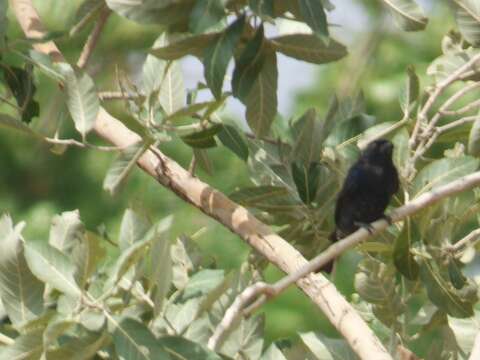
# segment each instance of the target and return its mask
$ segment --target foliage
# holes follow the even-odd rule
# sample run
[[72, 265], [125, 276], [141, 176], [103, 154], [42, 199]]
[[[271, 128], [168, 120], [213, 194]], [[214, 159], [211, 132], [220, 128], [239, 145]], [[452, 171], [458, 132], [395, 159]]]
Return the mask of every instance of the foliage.
[[[137, 159], [152, 145], [164, 146], [175, 141], [190, 149], [196, 162], [208, 172], [212, 172], [208, 151], [221, 145], [246, 165], [252, 182], [231, 192], [230, 198], [247, 207], [305, 254], [317, 253], [328, 246], [335, 195], [348, 168], [366, 143], [379, 136], [390, 138], [395, 145], [394, 160], [402, 179], [402, 190], [395, 199], [396, 206], [479, 169], [479, 101], [467, 93], [479, 88], [479, 62], [474, 62], [450, 82], [452, 75], [479, 55], [480, 9], [474, 0], [452, 0], [452, 11], [459, 29], [443, 35], [442, 54], [430, 63], [424, 74], [406, 66], [398, 108], [402, 118], [382, 122], [369, 113], [368, 101], [362, 92], [333, 95], [325, 112], [311, 107], [294, 120], [284, 121], [277, 116], [278, 54], [319, 65], [335, 62], [347, 56], [346, 46], [332, 38], [327, 16], [336, 3], [327, 0], [167, 1], [84, 1], [69, 32], [55, 36], [73, 38], [91, 25], [106, 9], [144, 26], [159, 25], [158, 36], [144, 62], [139, 84], [122, 74], [116, 75], [124, 106], [124, 123], [141, 135], [142, 140], [121, 152], [106, 173], [103, 189], [116, 194], [134, 168]], [[131, 208], [124, 214], [118, 238], [113, 242], [105, 233], [87, 231], [77, 212], [65, 212], [53, 218], [48, 239], [26, 240], [22, 234], [23, 222], [15, 225], [7, 214], [0, 219], [0, 295], [7, 320], [0, 327], [5, 346], [0, 347], [0, 357], [90, 358], [97, 354], [110, 358], [209, 359], [239, 359], [356, 358], [343, 340], [326, 337], [321, 331], [302, 333], [293, 341], [266, 343], [263, 339], [264, 317], [242, 318], [215, 354], [204, 346], [228, 306], [244, 287], [261, 277], [262, 265], [250, 260], [228, 275], [205, 256], [188, 236], [169, 237], [170, 217], [154, 223]], [[353, 287], [345, 294], [393, 353], [399, 343], [422, 357], [436, 359], [466, 357], [472, 345], [462, 337], [478, 317], [477, 261], [468, 256], [475, 248], [473, 242], [461, 247], [454, 245], [480, 226], [477, 214], [480, 193], [475, 189], [440, 202], [356, 249], [359, 264], [346, 264]], [[67, 62], [57, 62], [30, 48], [35, 39], [19, 45], [7, 37], [6, 0], [0, 0], [1, 100], [0, 124], [50, 146], [53, 153], [62, 154], [70, 144], [100, 150], [91, 135], [98, 113], [105, 110], [94, 75]], [[382, 1], [402, 31], [424, 31], [429, 19], [414, 0]], [[43, 82], [56, 85], [64, 91], [47, 125], [34, 121], [45, 104], [36, 100], [36, 88]], [[180, 58], [193, 55], [202, 63], [205, 82], [185, 90]], [[231, 96], [243, 102], [247, 127], [225, 120], [222, 110]], [[287, 34], [266, 31], [285, 18], [307, 24], [311, 32]], [[58, 138], [68, 134], [66, 120], [70, 119], [81, 140]], [[234, 63], [231, 80], [226, 84], [228, 65]], [[443, 105], [429, 106], [430, 99]], [[341, 282], [341, 271], [333, 281]]]

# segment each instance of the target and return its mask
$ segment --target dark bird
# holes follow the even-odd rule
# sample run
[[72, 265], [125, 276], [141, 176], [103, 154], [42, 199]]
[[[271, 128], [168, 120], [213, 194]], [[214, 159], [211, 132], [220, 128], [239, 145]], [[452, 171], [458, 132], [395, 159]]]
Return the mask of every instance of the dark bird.
[[[333, 243], [352, 233], [362, 226], [366, 226], [370, 223], [385, 216], [384, 212], [389, 203], [392, 196], [398, 191], [399, 185], [398, 174], [392, 160], [393, 144], [387, 140], [381, 139], [370, 142], [358, 159], [349, 170], [337, 199], [335, 211], [335, 222], [336, 228], [329, 238]], [[333, 264], [331, 263], [324, 266], [322, 270], [330, 272]]]

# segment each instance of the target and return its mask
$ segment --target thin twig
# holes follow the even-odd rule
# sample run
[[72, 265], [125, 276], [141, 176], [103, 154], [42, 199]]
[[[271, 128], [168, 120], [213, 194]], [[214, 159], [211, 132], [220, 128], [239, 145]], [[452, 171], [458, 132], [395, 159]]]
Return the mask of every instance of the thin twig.
[[473, 122], [480, 118], [480, 115], [476, 115], [472, 116], [467, 116], [439, 127], [437, 129], [438, 133], [440, 134], [459, 126], [461, 126], [468, 123]]
[[[209, 344], [215, 344], [232, 325], [233, 321], [238, 318], [243, 310], [243, 315], [247, 316], [251, 314], [266, 302], [270, 298], [277, 296], [290, 286], [311, 273], [316, 271], [334, 259], [347, 250], [372, 236], [377, 234], [387, 228], [389, 224], [386, 220], [382, 219], [369, 224], [370, 231], [361, 228], [352, 234], [341, 240], [333, 244], [303, 267], [278, 281], [272, 285], [267, 285], [262, 282], [253, 285], [245, 289], [241, 296], [238, 297], [226, 312], [224, 317], [212, 336], [209, 341]], [[403, 206], [396, 209], [389, 215], [392, 222], [398, 222], [428, 206], [447, 197], [469, 189], [480, 184], [480, 171], [474, 173], [458, 179], [438, 188], [423, 194]], [[246, 308], [247, 303], [250, 303], [255, 296], [258, 299]]]
[[109, 7], [103, 8], [95, 25], [85, 44], [83, 48], [80, 56], [77, 62], [77, 66], [80, 68], [84, 68], [86, 65], [97, 43], [100, 34], [111, 12]]
[[448, 86], [460, 78], [463, 73], [473, 67], [480, 59], [480, 53], [474, 56], [467, 62], [445, 79], [439, 83], [433, 92], [429, 97], [419, 113], [417, 117], [417, 121], [413, 130], [412, 135], [409, 141], [409, 145], [410, 149], [413, 149], [417, 142], [418, 133], [420, 129], [421, 123], [426, 122], [427, 120], [427, 115], [429, 111], [438, 98], [445, 90]]
[[138, 98], [144, 95], [139, 94], [129, 93], [124, 93], [120, 91], [106, 91], [102, 92], [99, 92], [98, 95], [101, 101], [110, 100], [114, 100], [133, 99]]
[[108, 152], [111, 151], [120, 151], [125, 149], [125, 147], [109, 146], [100, 146], [82, 142], [78, 141], [74, 139], [65, 139], [47, 138], [43, 138], [44, 141], [50, 144], [68, 146], [73, 146], [82, 148], [86, 148], [95, 150]]
[[466, 236], [454, 244], [450, 246], [448, 250], [452, 251], [452, 252], [456, 253], [463, 250], [466, 247], [473, 244], [480, 239], [480, 229], [475, 229]]
[[477, 100], [470, 103], [459, 109], [455, 110], [444, 110], [441, 115], [450, 116], [456, 116], [464, 114], [472, 110], [475, 110], [480, 107], [480, 100]]

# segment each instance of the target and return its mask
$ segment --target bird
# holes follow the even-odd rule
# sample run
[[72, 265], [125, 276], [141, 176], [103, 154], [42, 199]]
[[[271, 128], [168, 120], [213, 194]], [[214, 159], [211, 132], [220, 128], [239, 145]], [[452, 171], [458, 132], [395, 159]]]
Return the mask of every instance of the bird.
[[[350, 168], [337, 197], [334, 216], [335, 224], [335, 229], [329, 237], [330, 241], [335, 242], [354, 232], [361, 227], [369, 227], [370, 223], [381, 218], [387, 218], [384, 213], [392, 197], [399, 190], [399, 182], [398, 173], [392, 159], [393, 145], [389, 140], [379, 139], [369, 143], [358, 159]], [[321, 270], [331, 273], [333, 262], [324, 265]]]

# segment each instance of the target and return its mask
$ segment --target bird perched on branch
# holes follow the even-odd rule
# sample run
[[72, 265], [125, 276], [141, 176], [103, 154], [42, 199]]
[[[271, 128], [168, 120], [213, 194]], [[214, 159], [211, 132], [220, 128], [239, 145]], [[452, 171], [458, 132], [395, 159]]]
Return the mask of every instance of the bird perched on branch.
[[[389, 203], [392, 196], [398, 191], [399, 185], [398, 174], [392, 160], [393, 144], [387, 140], [381, 139], [370, 142], [358, 159], [350, 168], [337, 198], [335, 212], [335, 223], [336, 227], [328, 239], [334, 242], [352, 233], [362, 226], [367, 226], [372, 222], [386, 216], [384, 212]], [[332, 267], [332, 263], [324, 266], [322, 270], [330, 272]]]

